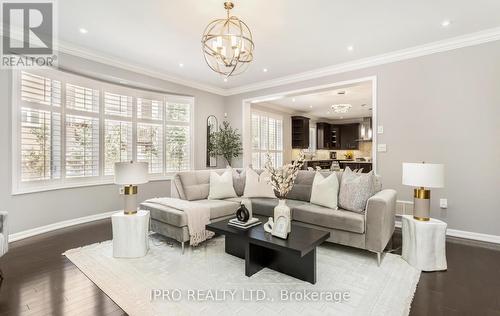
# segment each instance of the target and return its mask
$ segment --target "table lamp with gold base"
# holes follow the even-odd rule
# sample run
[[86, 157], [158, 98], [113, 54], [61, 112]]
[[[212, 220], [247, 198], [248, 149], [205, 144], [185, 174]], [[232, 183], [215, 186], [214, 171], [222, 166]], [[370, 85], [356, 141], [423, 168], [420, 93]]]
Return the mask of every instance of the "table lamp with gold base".
[[428, 188], [440, 188], [444, 187], [444, 165], [440, 164], [431, 164], [423, 162], [421, 163], [403, 163], [402, 184], [419, 188], [414, 188], [414, 203], [413, 216], [416, 220], [427, 221], [430, 219], [430, 204], [431, 192]]
[[124, 185], [123, 193], [124, 197], [124, 213], [130, 215], [137, 214], [137, 202], [138, 184], [143, 184], [148, 182], [148, 163], [144, 162], [135, 162], [131, 161], [129, 162], [121, 162], [115, 163], [115, 184]]

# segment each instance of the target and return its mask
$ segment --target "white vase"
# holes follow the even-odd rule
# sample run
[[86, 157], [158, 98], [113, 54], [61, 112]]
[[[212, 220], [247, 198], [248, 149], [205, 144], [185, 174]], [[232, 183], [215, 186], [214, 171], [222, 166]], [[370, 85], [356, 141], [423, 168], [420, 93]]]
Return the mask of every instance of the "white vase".
[[279, 216], [283, 216], [287, 218], [288, 220], [288, 233], [292, 232], [291, 231], [291, 213], [290, 209], [286, 204], [286, 199], [279, 199], [278, 205], [274, 208], [274, 221], [276, 224], [276, 221]]

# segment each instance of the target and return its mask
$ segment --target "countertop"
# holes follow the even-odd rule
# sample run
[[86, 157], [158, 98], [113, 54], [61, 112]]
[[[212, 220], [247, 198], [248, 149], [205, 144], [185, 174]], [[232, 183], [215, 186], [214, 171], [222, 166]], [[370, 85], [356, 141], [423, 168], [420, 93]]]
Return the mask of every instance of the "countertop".
[[373, 162], [369, 161], [358, 161], [354, 160], [330, 159], [306, 159], [305, 162], [311, 162], [328, 161], [337, 161], [340, 163], [363, 163], [370, 164]]

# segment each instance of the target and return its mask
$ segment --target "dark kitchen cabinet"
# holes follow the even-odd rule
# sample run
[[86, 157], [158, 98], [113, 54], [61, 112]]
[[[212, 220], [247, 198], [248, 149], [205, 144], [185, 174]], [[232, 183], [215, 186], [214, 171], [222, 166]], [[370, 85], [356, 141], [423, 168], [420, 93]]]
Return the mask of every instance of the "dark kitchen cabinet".
[[360, 139], [359, 130], [359, 123], [352, 124], [346, 124], [338, 125], [340, 132], [340, 149], [345, 150], [355, 150], [359, 149], [359, 137]]
[[330, 149], [340, 149], [340, 144], [341, 146], [340, 140], [341, 136], [340, 131], [340, 127], [337, 125], [330, 125]]
[[331, 149], [331, 142], [332, 138], [331, 133], [331, 124], [322, 122], [318, 122], [317, 124], [316, 122], [316, 143], [317, 149]]
[[309, 118], [301, 116], [291, 116], [292, 125], [292, 148], [297, 149], [305, 149], [309, 147]]

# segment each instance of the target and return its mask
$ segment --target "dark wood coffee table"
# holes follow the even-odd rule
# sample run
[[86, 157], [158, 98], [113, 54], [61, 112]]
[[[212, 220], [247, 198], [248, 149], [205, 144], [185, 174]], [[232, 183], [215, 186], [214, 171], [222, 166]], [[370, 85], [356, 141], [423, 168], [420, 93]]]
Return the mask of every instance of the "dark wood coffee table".
[[[329, 238], [330, 234], [329, 232], [297, 225], [292, 223], [292, 228], [287, 240], [281, 239], [270, 234], [264, 231], [263, 224], [244, 230], [228, 226], [229, 219], [207, 224], [206, 229], [225, 236], [225, 252], [245, 260], [245, 274], [249, 277], [266, 267], [314, 284], [316, 283], [316, 247]], [[267, 222], [268, 217], [257, 216], [263, 223]]]

